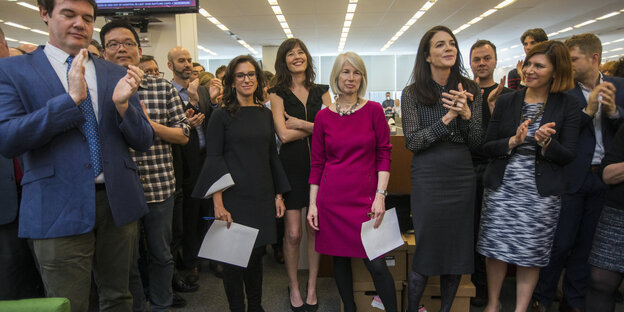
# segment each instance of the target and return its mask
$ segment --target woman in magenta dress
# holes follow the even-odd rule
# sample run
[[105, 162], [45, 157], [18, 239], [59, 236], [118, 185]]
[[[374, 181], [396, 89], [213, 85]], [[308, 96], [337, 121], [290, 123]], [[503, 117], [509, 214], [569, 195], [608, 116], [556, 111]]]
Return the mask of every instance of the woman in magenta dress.
[[351, 258], [362, 258], [371, 275], [377, 291], [387, 311], [397, 311], [394, 281], [383, 258], [368, 260], [360, 237], [361, 224], [373, 218], [377, 219], [375, 227], [380, 224], [385, 212], [385, 196], [390, 173], [390, 155], [389, 128], [381, 105], [375, 102], [364, 100], [367, 82], [366, 69], [362, 60], [356, 53], [348, 52], [337, 56], [330, 77], [330, 86], [338, 98], [328, 109], [321, 110], [316, 116], [312, 139], [310, 183], [310, 199], [307, 219], [311, 227], [316, 230], [316, 252], [334, 256], [334, 276], [346, 311], [355, 311], [351, 265]]

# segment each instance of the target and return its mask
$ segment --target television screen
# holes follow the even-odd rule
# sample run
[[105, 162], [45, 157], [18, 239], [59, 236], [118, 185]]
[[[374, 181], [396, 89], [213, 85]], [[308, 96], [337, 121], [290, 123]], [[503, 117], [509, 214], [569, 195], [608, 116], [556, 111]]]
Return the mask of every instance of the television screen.
[[198, 13], [198, 0], [125, 0], [95, 0], [98, 8], [98, 15], [102, 16], [111, 15], [147, 15], [155, 13], [161, 14], [172, 13]]

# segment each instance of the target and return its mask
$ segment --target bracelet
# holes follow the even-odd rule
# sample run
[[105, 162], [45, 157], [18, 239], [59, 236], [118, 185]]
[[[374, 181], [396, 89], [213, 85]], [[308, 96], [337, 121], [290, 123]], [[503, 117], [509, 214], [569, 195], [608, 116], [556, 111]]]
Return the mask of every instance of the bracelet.
[[538, 142], [538, 146], [539, 144], [541, 147], [545, 147], [544, 146], [549, 144], [552, 139], [552, 137], [548, 137], [547, 139], [542, 142]]
[[284, 201], [284, 198], [282, 197], [277, 197], [276, 195], [275, 200], [279, 200]]

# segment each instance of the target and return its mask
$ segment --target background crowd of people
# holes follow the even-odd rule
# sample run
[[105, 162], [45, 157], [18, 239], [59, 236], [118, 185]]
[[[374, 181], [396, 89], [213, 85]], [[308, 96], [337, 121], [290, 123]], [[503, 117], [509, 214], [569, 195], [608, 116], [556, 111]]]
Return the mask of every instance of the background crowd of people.
[[[5, 200], [0, 214], [1, 300], [48, 296], [69, 298], [72, 311], [87, 311], [93, 283], [101, 311], [165, 311], [186, 304], [178, 292], [197, 292], [201, 263], [198, 253], [209, 224], [203, 216], [259, 229], [247, 268], [211, 261], [209, 268], [221, 278], [231, 311], [262, 311], [263, 258], [267, 245], [274, 245], [276, 260], [284, 262], [289, 285], [287, 299], [292, 311], [318, 311], [317, 281], [321, 254], [333, 256], [334, 277], [345, 311], [356, 311], [350, 258], [362, 258], [386, 311], [398, 311], [394, 280], [383, 258], [368, 259], [360, 236], [361, 224], [373, 218], [377, 228], [384, 218], [391, 154], [389, 121], [400, 114], [406, 148], [413, 153], [411, 165], [411, 210], [416, 248], [408, 275], [408, 311], [424, 311], [420, 301], [430, 276], [440, 276], [441, 311], [450, 311], [463, 274], [470, 274], [478, 293], [471, 303], [490, 312], [499, 311], [501, 290], [509, 263], [516, 266], [516, 311], [546, 311], [555, 300], [556, 287], [565, 266], [561, 311], [613, 311], [624, 272], [624, 78], [624, 60], [601, 65], [602, 42], [591, 33], [572, 36], [564, 42], [549, 40], [542, 28], [528, 29], [520, 38], [527, 57], [497, 84], [492, 76], [497, 62], [496, 46], [488, 40], [477, 40], [468, 51], [473, 80], [465, 70], [455, 34], [445, 26], [432, 27], [421, 38], [411, 77], [398, 103], [387, 94], [383, 104], [364, 99], [369, 79], [364, 61], [355, 51], [337, 55], [327, 84], [317, 84], [313, 59], [304, 42], [295, 38], [285, 40], [277, 50], [274, 76], [249, 55], [238, 56], [212, 74], [193, 61], [187, 49], [177, 46], [167, 52], [167, 66], [174, 78], [166, 81], [155, 58], [143, 54], [137, 30], [124, 20], [114, 20], [101, 27], [100, 42], [92, 39], [96, 6], [93, 1], [39, 0], [41, 15], [51, 35], [46, 45], [9, 48], [0, 29], [0, 148]], [[302, 293], [297, 272], [300, 257], [306, 257], [310, 270]], [[305, 227], [306, 255], [299, 255]]]

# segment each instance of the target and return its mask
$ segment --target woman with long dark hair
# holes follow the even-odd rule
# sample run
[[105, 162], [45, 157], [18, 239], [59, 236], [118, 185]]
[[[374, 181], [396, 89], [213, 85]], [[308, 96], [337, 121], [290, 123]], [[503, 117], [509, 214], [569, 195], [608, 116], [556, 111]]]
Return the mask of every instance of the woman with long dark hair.
[[285, 265], [289, 280], [288, 288], [290, 306], [293, 311], [307, 311], [312, 312], [318, 310], [318, 304], [316, 294], [316, 286], [320, 257], [314, 249], [315, 243], [314, 231], [310, 228], [306, 228], [307, 238], [307, 249], [309, 268], [309, 276], [307, 284], [307, 296], [305, 302], [302, 298], [297, 277], [297, 273], [299, 258], [299, 247], [302, 235], [301, 209], [308, 207], [309, 199], [310, 146], [315, 117], [323, 105], [330, 106], [331, 100], [327, 85], [314, 84], [315, 74], [311, 56], [304, 43], [296, 38], [291, 38], [284, 41], [278, 49], [275, 65], [276, 72], [275, 81], [275, 86], [269, 90], [269, 94], [276, 132], [282, 143], [280, 151], [280, 158], [289, 180], [292, 190], [284, 194], [286, 211], [285, 216], [285, 237], [283, 246]]
[[[231, 311], [239, 312], [250, 311], [258, 312], [263, 311], [261, 304], [262, 286], [262, 258], [266, 245], [276, 242], [276, 227], [275, 218], [283, 217], [284, 209], [282, 194], [290, 188], [277, 153], [271, 111], [263, 106], [263, 98], [264, 76], [257, 62], [249, 55], [235, 57], [229, 64], [224, 77], [223, 106], [212, 113], [208, 126], [205, 163], [193, 193], [194, 197], [206, 198], [212, 196], [216, 219], [231, 222], [236, 222], [259, 230], [249, 261], [247, 268], [224, 264], [223, 275], [223, 283]], [[248, 308], [244, 309], [246, 293]]]
[[562, 167], [574, 159], [579, 129], [580, 115], [579, 104], [575, 97], [564, 92], [574, 87], [571, 61], [567, 47], [559, 41], [545, 41], [533, 47], [526, 56], [522, 68], [526, 89], [502, 95], [498, 99], [490, 121], [483, 149], [491, 159], [484, 175], [484, 196], [477, 251], [486, 257], [486, 266], [488, 285], [488, 304], [484, 311], [494, 312], [499, 309], [499, 296], [508, 263], [516, 265], [516, 311], [526, 311], [539, 276], [540, 268], [548, 265], [561, 206], [561, 197], [566, 187]]
[[481, 96], [478, 85], [467, 78], [456, 38], [450, 29], [444, 26], [436, 26], [426, 32], [420, 42], [410, 85], [403, 90], [401, 104], [403, 129], [407, 148], [413, 152], [411, 175], [412, 186], [411, 201], [416, 246], [411, 269], [408, 275], [408, 311], [417, 311], [428, 277], [440, 275], [441, 287], [441, 311], [450, 311], [462, 274], [470, 274], [473, 270], [473, 221], [475, 180], [469, 147], [477, 147], [482, 140], [481, 119]]

